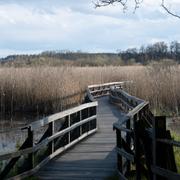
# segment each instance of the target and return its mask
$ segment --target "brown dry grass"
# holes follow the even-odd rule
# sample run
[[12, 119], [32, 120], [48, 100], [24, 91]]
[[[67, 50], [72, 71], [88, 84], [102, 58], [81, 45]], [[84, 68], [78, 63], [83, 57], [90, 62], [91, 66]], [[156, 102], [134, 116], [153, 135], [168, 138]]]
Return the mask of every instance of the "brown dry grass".
[[131, 93], [137, 96], [150, 101], [152, 107], [157, 113], [170, 112], [178, 113], [178, 109], [180, 100], [180, 66], [164, 66], [155, 64], [157, 65], [145, 66], [134, 66], [112, 67], [43, 67], [21, 68], [0, 68], [0, 109], [1, 113], [5, 113], [8, 109], [11, 112], [19, 110], [26, 110], [39, 111], [42, 113], [51, 113], [61, 111], [69, 103], [73, 104], [76, 103], [80, 103], [82, 96], [75, 96], [63, 101], [63, 97], [79, 92], [84, 91], [87, 85], [97, 83], [116, 81], [132, 80], [134, 81]]

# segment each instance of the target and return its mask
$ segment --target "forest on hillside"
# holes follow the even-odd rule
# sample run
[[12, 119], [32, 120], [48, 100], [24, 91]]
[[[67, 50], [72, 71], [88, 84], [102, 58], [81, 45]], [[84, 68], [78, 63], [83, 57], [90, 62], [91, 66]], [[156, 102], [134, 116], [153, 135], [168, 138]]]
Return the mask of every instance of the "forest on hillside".
[[140, 64], [145, 65], [149, 64], [153, 62], [161, 62], [165, 61], [171, 63], [180, 63], [180, 42], [174, 41], [169, 44], [162, 42], [158, 42], [144, 46], [143, 44], [140, 48], [129, 48], [123, 51], [119, 49], [117, 53], [90, 53], [78, 51], [75, 52], [67, 50], [55, 51], [46, 51], [36, 55], [11, 55], [0, 59], [1, 66], [13, 66], [17, 67], [32, 66], [39, 66], [43, 65], [54, 66], [60, 66], [64, 65], [71, 66], [102, 66], [111, 65], [115, 66], [120, 65], [129, 65]]

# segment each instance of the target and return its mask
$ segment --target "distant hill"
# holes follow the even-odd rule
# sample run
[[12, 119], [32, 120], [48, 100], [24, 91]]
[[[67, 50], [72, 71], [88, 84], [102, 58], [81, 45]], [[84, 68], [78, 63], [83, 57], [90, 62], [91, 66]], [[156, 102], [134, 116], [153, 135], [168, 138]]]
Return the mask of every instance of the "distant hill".
[[122, 59], [121, 58], [118, 54], [114, 53], [92, 53], [72, 52], [59, 52], [47, 51], [49, 52], [44, 52], [40, 54], [36, 55], [14, 55], [8, 56], [5, 58], [1, 58], [0, 60], [0, 64], [3, 66], [36, 66], [43, 65], [58, 66], [65, 65], [72, 66], [70, 65], [77, 66], [94, 66], [113, 65], [122, 65], [123, 63]]

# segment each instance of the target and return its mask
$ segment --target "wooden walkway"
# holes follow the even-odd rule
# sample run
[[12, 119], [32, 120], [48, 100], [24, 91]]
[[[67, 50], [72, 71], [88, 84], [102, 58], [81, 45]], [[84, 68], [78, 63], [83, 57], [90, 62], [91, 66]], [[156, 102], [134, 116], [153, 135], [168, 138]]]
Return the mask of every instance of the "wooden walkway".
[[116, 174], [116, 157], [117, 155], [115, 151], [116, 141], [116, 137], [115, 133], [112, 128], [114, 122], [116, 122], [121, 119], [123, 115], [116, 106], [112, 105], [108, 102], [108, 97], [103, 97], [98, 100], [99, 105], [97, 114], [98, 118], [97, 117], [98, 123], [98, 132], [87, 138], [82, 141], [66, 152], [62, 155], [58, 156], [52, 160], [47, 164], [36, 174], [39, 179], [45, 179], [74, 180], [79, 180], [83, 179], [92, 180], [96, 180], [107, 179], [112, 176]]

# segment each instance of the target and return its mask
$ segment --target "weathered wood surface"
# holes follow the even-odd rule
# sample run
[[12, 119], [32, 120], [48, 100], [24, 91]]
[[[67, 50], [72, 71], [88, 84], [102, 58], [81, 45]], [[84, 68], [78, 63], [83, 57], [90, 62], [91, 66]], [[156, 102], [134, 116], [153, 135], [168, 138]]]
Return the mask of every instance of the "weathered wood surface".
[[122, 118], [123, 114], [119, 110], [118, 108], [113, 105], [109, 104], [108, 97], [104, 97], [99, 100], [98, 115], [97, 113], [98, 119], [98, 132], [90, 137], [84, 140], [62, 155], [57, 157], [52, 160], [39, 171], [36, 175], [41, 179], [53, 179], [68, 180], [73, 179], [71, 180], [86, 179], [105, 179], [112, 176], [116, 173], [116, 153], [115, 149], [116, 141], [115, 133], [113, 131], [112, 124]]

